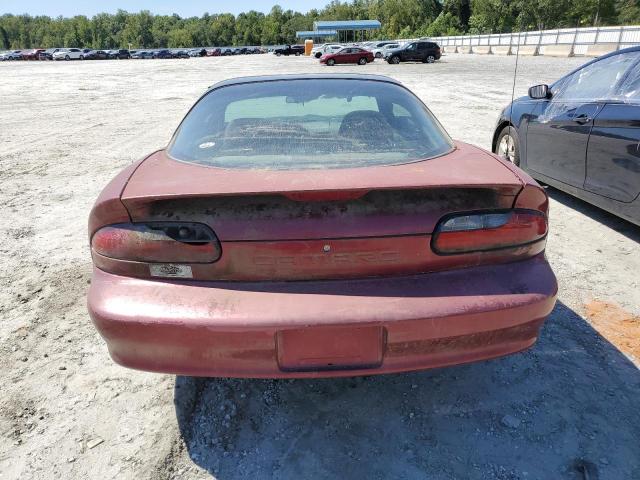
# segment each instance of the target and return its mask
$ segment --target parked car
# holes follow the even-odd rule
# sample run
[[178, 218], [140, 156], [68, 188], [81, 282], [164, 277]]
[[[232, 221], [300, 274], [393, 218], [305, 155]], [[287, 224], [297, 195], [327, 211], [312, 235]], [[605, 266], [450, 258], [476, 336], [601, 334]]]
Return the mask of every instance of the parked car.
[[222, 56], [232, 56], [234, 53], [232, 48], [224, 48], [222, 51]]
[[196, 49], [190, 49], [188, 53], [190, 57], [203, 57], [207, 55], [207, 50], [203, 48], [202, 49], [198, 48]]
[[278, 56], [284, 55], [286, 56], [293, 55], [298, 56], [304, 54], [306, 48], [302, 45], [287, 45], [280, 48], [276, 48], [273, 53]]
[[[376, 50], [381, 49], [388, 45], [392, 45], [394, 44], [398, 46], [399, 46], [398, 42], [392, 41], [378, 41], [374, 42], [368, 42], [362, 45], [362, 47], [373, 52]], [[379, 58], [381, 57], [376, 57]]]
[[84, 59], [87, 60], [105, 60], [109, 59], [109, 55], [107, 51], [101, 50], [92, 50], [84, 54]]
[[438, 44], [430, 41], [424, 41], [420, 41], [410, 42], [403, 46], [393, 49], [389, 49], [385, 54], [384, 59], [391, 64], [398, 64], [401, 62], [415, 62], [432, 63], [441, 58], [441, 50]]
[[221, 56], [222, 54], [222, 50], [219, 48], [215, 48], [207, 50], [207, 56]]
[[188, 51], [186, 50], [177, 50], [173, 52], [172, 53], [172, 58], [190, 58], [190, 55]]
[[84, 53], [81, 49], [77, 48], [65, 48], [58, 51], [52, 54], [53, 60], [67, 60], [65, 61], [74, 60], [84, 60]]
[[325, 54], [320, 58], [320, 62], [329, 66], [332, 66], [336, 64], [354, 64], [365, 65], [370, 62], [373, 62], [375, 57], [372, 52], [360, 47], [347, 47], [349, 48], [344, 48], [334, 53], [329, 53]]
[[396, 49], [401, 47], [401, 43], [388, 43], [390, 44], [386, 44], [382, 47], [379, 47], [372, 49], [375, 58], [384, 58], [385, 54], [390, 50], [392, 49]]
[[330, 53], [334, 53], [346, 47], [343, 46], [338, 44], [326, 44], [324, 45], [323, 45], [321, 49], [320, 49], [314, 53], [312, 49], [312, 55], [316, 58], [320, 58], [325, 54]]
[[493, 151], [525, 170], [536, 179], [584, 200], [640, 226], [640, 129], [637, 124], [640, 117], [640, 47], [633, 47], [602, 56], [573, 71], [551, 85], [538, 85], [529, 89], [529, 95], [516, 100], [501, 112], [492, 140]]
[[131, 54], [131, 58], [136, 59], [152, 59], [155, 57], [154, 56], [153, 52], [143, 50], [139, 50]]
[[315, 44], [312, 49], [311, 51], [311, 55], [317, 58], [319, 58], [322, 54], [323, 53], [322, 50], [326, 44]]
[[121, 49], [117, 50], [113, 50], [112, 57], [113, 58], [122, 60], [123, 59], [130, 59], [131, 57], [129, 50], [125, 49]]
[[5, 53], [3, 56], [4, 60], [10, 61], [21, 60], [23, 59], [21, 50], [13, 50], [15, 51], [10, 51]]
[[544, 254], [548, 226], [546, 193], [530, 176], [487, 151], [451, 139], [420, 99], [392, 78], [361, 75], [291, 75], [233, 79], [216, 84], [206, 92], [184, 118], [167, 147], [122, 170], [99, 196], [89, 217], [89, 236], [94, 267], [87, 300], [90, 314], [116, 362], [133, 368], [175, 374], [232, 377], [311, 377], [367, 375], [423, 369], [476, 361], [522, 351], [535, 343], [544, 320], [554, 307], [558, 284]]
[[38, 60], [40, 53], [44, 53], [45, 49], [32, 49], [30, 50], [25, 50], [21, 52], [22, 58], [24, 60]]
[[170, 50], [166, 49], [162, 49], [156, 51], [152, 53], [153, 58], [158, 59], [169, 59], [174, 58], [174, 55]]
[[62, 49], [60, 48], [49, 48], [39, 53], [38, 58], [40, 60], [53, 60], [53, 54]]

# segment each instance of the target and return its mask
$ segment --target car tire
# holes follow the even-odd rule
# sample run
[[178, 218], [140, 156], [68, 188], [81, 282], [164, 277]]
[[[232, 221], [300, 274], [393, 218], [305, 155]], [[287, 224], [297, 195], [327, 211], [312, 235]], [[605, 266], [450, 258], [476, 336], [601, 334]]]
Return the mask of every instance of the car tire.
[[366, 58], [363, 57], [359, 59], [358, 62], [359, 65], [366, 65], [368, 63]]
[[300, 56], [300, 54], [301, 53], [297, 52], [295, 54], [296, 58], [298, 56]]
[[424, 63], [434, 63], [436, 61], [435, 56], [431, 55], [430, 55], [425, 58]]
[[382, 54], [380, 52], [376, 52], [375, 57], [376, 58], [382, 58]]
[[520, 166], [520, 152], [519, 137], [516, 129], [510, 125], [502, 129], [496, 141], [495, 152], [496, 154], [505, 160], [510, 162], [517, 166]]
[[69, 61], [70, 60], [70, 56], [68, 55], [65, 56], [65, 61]]
[[80, 55], [79, 59], [82, 60], [84, 60], [85, 59], [83, 55]]
[[328, 59], [326, 63], [329, 66], [334, 66], [335, 64], [335, 60], [333, 59]]
[[389, 63], [391, 64], [395, 64], [396, 65], [400, 63], [400, 58], [397, 56], [393, 56], [389, 59]]

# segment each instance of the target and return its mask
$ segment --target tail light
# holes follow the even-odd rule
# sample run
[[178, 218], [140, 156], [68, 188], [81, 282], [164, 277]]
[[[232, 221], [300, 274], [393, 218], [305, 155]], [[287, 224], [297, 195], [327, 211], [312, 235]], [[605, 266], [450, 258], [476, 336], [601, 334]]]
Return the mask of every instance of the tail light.
[[92, 250], [97, 254], [114, 259], [131, 261], [155, 263], [210, 263], [220, 259], [221, 251], [219, 240], [211, 229], [204, 224], [184, 222], [153, 222], [151, 223], [132, 223], [108, 225], [99, 229], [93, 236], [91, 242]]
[[476, 252], [518, 247], [527, 245], [543, 239], [547, 233], [547, 218], [543, 213], [535, 210], [514, 209], [503, 211], [475, 212], [449, 215], [443, 218], [437, 226], [432, 239], [432, 248], [436, 253], [441, 255]]

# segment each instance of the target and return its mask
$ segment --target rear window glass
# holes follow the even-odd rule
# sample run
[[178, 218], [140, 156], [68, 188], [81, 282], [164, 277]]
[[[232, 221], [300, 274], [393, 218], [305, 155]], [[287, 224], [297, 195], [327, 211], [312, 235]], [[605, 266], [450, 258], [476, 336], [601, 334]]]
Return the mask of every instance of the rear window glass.
[[425, 106], [407, 90], [395, 84], [377, 81], [342, 79], [305, 79], [257, 82], [233, 85], [214, 89], [200, 100], [182, 122], [169, 147], [169, 155], [179, 160], [223, 168], [256, 169], [303, 169], [348, 168], [406, 163], [437, 157], [452, 150], [451, 140]]

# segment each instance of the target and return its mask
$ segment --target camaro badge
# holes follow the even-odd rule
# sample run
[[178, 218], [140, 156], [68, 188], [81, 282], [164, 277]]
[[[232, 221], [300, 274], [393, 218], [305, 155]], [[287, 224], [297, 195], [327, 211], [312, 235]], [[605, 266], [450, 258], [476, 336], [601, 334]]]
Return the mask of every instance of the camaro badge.
[[150, 272], [151, 276], [156, 277], [181, 278], [193, 278], [191, 266], [187, 265], [169, 264], [150, 264]]

